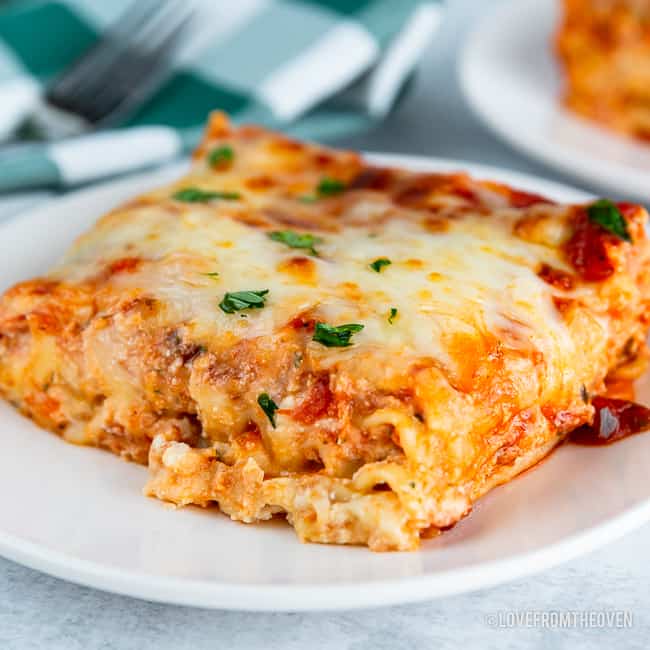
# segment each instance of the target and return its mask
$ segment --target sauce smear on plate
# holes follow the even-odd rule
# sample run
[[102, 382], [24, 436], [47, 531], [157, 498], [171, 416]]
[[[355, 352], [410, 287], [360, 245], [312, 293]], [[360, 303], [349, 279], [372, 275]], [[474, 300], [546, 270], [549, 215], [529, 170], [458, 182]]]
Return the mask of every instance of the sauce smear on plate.
[[644, 431], [650, 427], [650, 409], [636, 403], [624, 399], [596, 396], [592, 401], [595, 411], [594, 419], [592, 425], [583, 425], [570, 434], [570, 440], [575, 443], [590, 446], [607, 445], [626, 437]]

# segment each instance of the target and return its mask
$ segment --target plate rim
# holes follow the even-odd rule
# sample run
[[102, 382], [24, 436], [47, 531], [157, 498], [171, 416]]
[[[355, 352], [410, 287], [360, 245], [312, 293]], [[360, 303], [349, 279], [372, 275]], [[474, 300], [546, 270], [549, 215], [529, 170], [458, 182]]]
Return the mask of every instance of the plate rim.
[[0, 532], [0, 555], [19, 564], [65, 581], [115, 594], [158, 603], [231, 611], [270, 612], [308, 612], [354, 610], [414, 603], [486, 589], [536, 574], [588, 553], [617, 540], [640, 527], [650, 519], [650, 499], [628, 509], [600, 524], [535, 551], [516, 555], [504, 559], [437, 573], [395, 579], [342, 583], [335, 585], [298, 585], [236, 584], [160, 576], [107, 567], [57, 551], [45, 550], [40, 545]]
[[[88, 560], [6, 533], [0, 529], [0, 555], [25, 566], [73, 583], [113, 593], [155, 602], [224, 610], [282, 612], [349, 610], [416, 602], [483, 589], [540, 572], [593, 550], [617, 539], [650, 520], [650, 498], [620, 511], [602, 522], [536, 550], [446, 571], [407, 577], [326, 584], [315, 583], [298, 585], [239, 584], [155, 575], [139, 571], [130, 571]], [[587, 200], [593, 196], [572, 186], [500, 167], [447, 158], [366, 152], [364, 156], [372, 162], [421, 170], [467, 171], [477, 177], [494, 178], [533, 191], [575, 197], [567, 200]], [[50, 210], [53, 203], [58, 206], [91, 200], [94, 195], [110, 190], [142, 192], [142, 185], [160, 182], [183, 172], [187, 165], [185, 161], [124, 178], [117, 179], [76, 191], [10, 218], [0, 225], [0, 236], [17, 227], [24, 227]]]
[[[644, 201], [650, 201], [650, 191], [644, 190], [636, 177], [640, 170], [618, 163], [609, 163], [619, 171], [614, 178], [608, 171], [612, 168], [595, 162], [592, 157], [571, 146], [549, 147], [538, 147], [534, 141], [522, 136], [519, 130], [508, 128], [507, 124], [499, 120], [482, 100], [472, 81], [474, 62], [477, 58], [475, 51], [483, 38], [495, 25], [500, 24], [513, 12], [521, 9], [522, 0], [503, 0], [502, 4], [482, 17], [465, 38], [456, 63], [456, 75], [463, 95], [472, 112], [490, 131], [515, 150], [553, 169], [566, 174], [575, 180], [599, 186], [611, 192], [628, 195]], [[618, 145], [640, 146], [631, 138], [618, 134], [560, 108], [559, 112], [568, 120], [602, 138], [609, 138]], [[541, 11], [553, 11], [553, 0], [527, 0], [529, 6], [542, 7]], [[634, 173], [630, 179], [625, 175], [626, 171]], [[551, 47], [551, 34], [548, 34], [549, 50]]]

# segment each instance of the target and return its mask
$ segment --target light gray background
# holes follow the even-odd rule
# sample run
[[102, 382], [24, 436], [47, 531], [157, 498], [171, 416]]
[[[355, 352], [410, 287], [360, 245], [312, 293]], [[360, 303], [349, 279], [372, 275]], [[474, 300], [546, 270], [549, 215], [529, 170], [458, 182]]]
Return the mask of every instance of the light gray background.
[[[540, 575], [481, 592], [415, 605], [340, 614], [254, 614], [219, 612], [153, 604], [75, 586], [0, 559], [0, 650], [95, 650], [116, 648], [122, 650], [199, 650], [210, 648], [284, 650], [327, 648], [342, 650], [417, 648], [423, 650], [451, 647], [494, 649], [524, 648], [581, 650], [607, 648], [650, 648], [650, 525], [607, 548]], [[340, 143], [360, 149], [453, 157], [492, 164], [562, 180], [562, 176], [520, 156], [490, 135], [476, 120], [464, 102], [455, 77], [456, 54], [466, 32], [480, 15], [495, 6], [499, 0], [451, 0], [451, 9], [426, 56], [415, 90], [399, 111], [375, 132]], [[495, 629], [486, 624], [486, 617], [500, 610], [628, 610], [633, 616], [633, 629]]]

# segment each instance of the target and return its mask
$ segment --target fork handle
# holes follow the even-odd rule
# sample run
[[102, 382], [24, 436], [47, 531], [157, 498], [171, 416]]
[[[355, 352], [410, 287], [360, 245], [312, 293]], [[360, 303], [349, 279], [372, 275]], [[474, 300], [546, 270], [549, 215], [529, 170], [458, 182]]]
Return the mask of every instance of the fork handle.
[[58, 167], [48, 156], [46, 152], [46, 147], [40, 144], [13, 144], [0, 148], [0, 192], [5, 192], [22, 190], [41, 187], [51, 187], [60, 186], [62, 179]]
[[3, 148], [0, 152], [0, 192], [42, 187], [69, 187], [140, 169], [167, 161], [180, 154], [183, 149], [183, 141], [175, 130], [164, 126], [145, 126], [119, 130], [102, 132], [49, 144], [21, 144]]

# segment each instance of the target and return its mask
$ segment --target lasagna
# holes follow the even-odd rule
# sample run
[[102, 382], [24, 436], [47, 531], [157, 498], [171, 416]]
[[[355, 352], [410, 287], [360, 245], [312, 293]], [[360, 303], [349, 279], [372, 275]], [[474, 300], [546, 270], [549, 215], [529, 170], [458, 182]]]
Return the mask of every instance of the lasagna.
[[650, 0], [563, 0], [564, 14], [556, 39], [556, 49], [566, 77], [564, 102], [570, 109], [587, 118], [612, 129], [640, 139], [650, 140]]
[[144, 494], [178, 505], [217, 506], [234, 520], [253, 523], [284, 514], [302, 541], [367, 545], [374, 550], [408, 550], [462, 519], [482, 495], [539, 461], [574, 429], [591, 423], [606, 380], [633, 378], [643, 368], [650, 282], [644, 208], [602, 200], [585, 205], [558, 205], [545, 198], [459, 173], [421, 173], [374, 166], [356, 154], [304, 143], [252, 126], [233, 128], [222, 114], [214, 114], [186, 177], [131, 200], [101, 218], [48, 274], [11, 287], [0, 300], [0, 389], [4, 397], [37, 423], [72, 443], [96, 446], [150, 467]]

